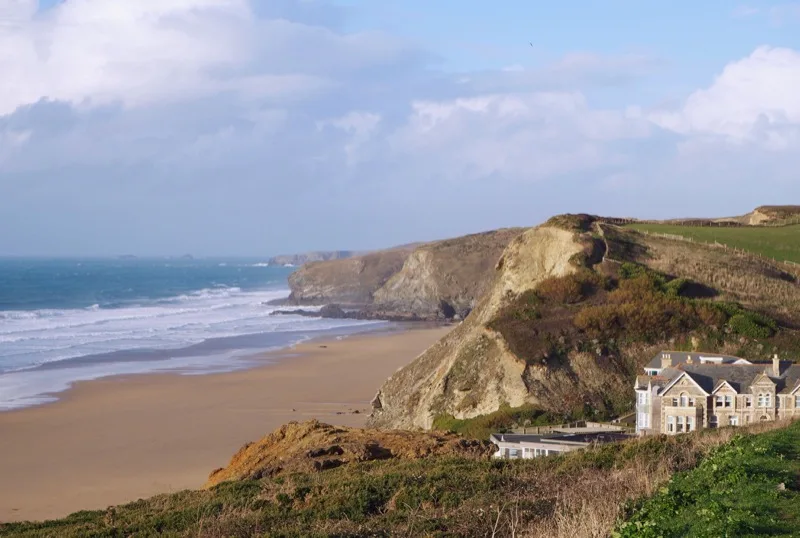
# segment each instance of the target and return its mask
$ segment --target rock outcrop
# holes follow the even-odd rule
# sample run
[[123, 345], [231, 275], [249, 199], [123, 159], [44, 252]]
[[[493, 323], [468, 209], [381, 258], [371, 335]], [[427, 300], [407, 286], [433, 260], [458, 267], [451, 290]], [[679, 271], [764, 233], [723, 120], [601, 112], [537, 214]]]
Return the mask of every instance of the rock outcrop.
[[209, 488], [226, 481], [234, 480], [255, 479], [290, 472], [322, 471], [351, 463], [375, 460], [398, 459], [419, 459], [439, 455], [447, 455], [478, 459], [488, 459], [494, 449], [488, 441], [467, 440], [453, 434], [400, 431], [381, 431], [332, 426], [313, 420], [302, 423], [292, 422], [282, 426], [259, 441], [245, 445], [233, 457], [228, 466], [212, 472], [204, 487]]
[[[548, 277], [566, 275], [578, 269], [570, 260], [585, 249], [570, 231], [544, 226], [527, 230], [511, 242], [496, 265], [497, 270], [491, 286], [467, 319], [444, 338], [406, 367], [393, 374], [380, 389], [373, 404], [374, 409], [370, 421], [372, 426], [399, 428], [430, 428], [436, 415], [447, 413], [460, 418], [493, 412], [503, 404], [518, 406], [531, 400], [525, 380], [526, 365], [514, 357], [500, 337], [485, 326], [498, 311], [506, 297], [514, 296], [531, 288]], [[541, 376], [548, 377], [550, 373], [543, 371]], [[561, 383], [553, 378], [553, 385]]]
[[290, 276], [289, 283], [292, 291], [288, 303], [295, 305], [324, 305], [334, 303], [347, 308], [360, 308], [366, 317], [400, 317], [414, 319], [448, 319], [465, 317], [488, 288], [493, 276], [495, 264], [509, 242], [521, 233], [522, 229], [504, 229], [448, 240], [394, 248], [348, 259], [308, 264]]

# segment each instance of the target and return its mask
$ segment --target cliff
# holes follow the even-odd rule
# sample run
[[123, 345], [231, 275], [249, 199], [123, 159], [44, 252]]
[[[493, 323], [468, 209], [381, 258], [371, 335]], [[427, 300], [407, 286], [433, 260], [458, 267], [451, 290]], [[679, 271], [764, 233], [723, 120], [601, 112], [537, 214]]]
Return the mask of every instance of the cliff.
[[348, 259], [308, 264], [290, 276], [289, 283], [292, 292], [289, 301], [299, 305], [340, 304], [364, 307], [371, 311], [389, 315], [410, 314], [423, 318], [447, 318], [466, 316], [479, 298], [487, 291], [493, 275], [494, 266], [508, 243], [522, 231], [521, 229], [504, 229], [447, 240], [394, 248]]
[[[370, 426], [389, 428], [431, 428], [436, 417], [470, 418], [492, 412], [505, 405], [516, 407], [527, 405], [568, 416], [606, 416], [626, 410], [632, 405], [630, 383], [643, 363], [661, 348], [696, 347], [758, 358], [768, 351], [800, 350], [799, 339], [793, 330], [800, 307], [800, 289], [794, 276], [761, 260], [693, 243], [655, 238], [609, 224], [606, 219], [575, 215], [553, 218], [546, 224], [523, 232], [504, 250], [487, 291], [470, 315], [445, 338], [387, 380], [375, 396]], [[752, 320], [756, 337], [735, 333], [728, 321], [736, 315]], [[730, 306], [732, 300], [744, 306]], [[766, 313], [765, 317], [748, 309]]]

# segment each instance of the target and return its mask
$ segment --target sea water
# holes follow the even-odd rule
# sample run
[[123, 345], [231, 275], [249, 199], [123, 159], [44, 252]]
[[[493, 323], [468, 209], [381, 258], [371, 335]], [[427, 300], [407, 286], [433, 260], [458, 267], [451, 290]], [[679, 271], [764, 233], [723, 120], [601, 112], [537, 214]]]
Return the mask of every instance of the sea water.
[[191, 375], [243, 369], [253, 364], [248, 358], [260, 351], [284, 348], [322, 334], [343, 335], [377, 328], [381, 323], [271, 314], [278, 308], [267, 303], [288, 296], [287, 278], [293, 268], [273, 267], [259, 260], [225, 259], [7, 259], [0, 259], [0, 411], [48, 402], [75, 382], [114, 375], [170, 371]]

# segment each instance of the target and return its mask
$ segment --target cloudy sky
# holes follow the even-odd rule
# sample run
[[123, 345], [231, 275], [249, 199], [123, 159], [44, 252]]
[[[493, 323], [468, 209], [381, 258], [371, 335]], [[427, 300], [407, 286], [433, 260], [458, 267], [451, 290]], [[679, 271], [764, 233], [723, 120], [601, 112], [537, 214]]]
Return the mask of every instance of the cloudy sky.
[[556, 213], [581, 212], [640, 217], [715, 216], [743, 213], [762, 203], [800, 203], [800, 3], [707, 1], [641, 2], [625, 0], [167, 0], [0, 0], [0, 255], [76, 255], [153, 254], [256, 255], [330, 248], [372, 248], [514, 225], [533, 225]]

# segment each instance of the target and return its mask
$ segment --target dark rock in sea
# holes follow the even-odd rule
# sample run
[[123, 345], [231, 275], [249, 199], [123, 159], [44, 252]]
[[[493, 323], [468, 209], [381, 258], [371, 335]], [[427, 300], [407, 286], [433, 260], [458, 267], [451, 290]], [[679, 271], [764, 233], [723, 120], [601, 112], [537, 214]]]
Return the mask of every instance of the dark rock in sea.
[[270, 314], [271, 316], [286, 315], [292, 315], [310, 317], [319, 317], [329, 319], [377, 320], [386, 321], [411, 322], [448, 321], [439, 315], [423, 316], [413, 312], [399, 312], [373, 309], [361, 307], [347, 310], [339, 305], [331, 304], [323, 307], [319, 310], [307, 310], [303, 309], [289, 310], [276, 310]]
[[330, 304], [322, 307], [319, 312], [319, 315], [324, 318], [342, 319], [347, 316], [347, 312], [338, 305], [334, 304]]

